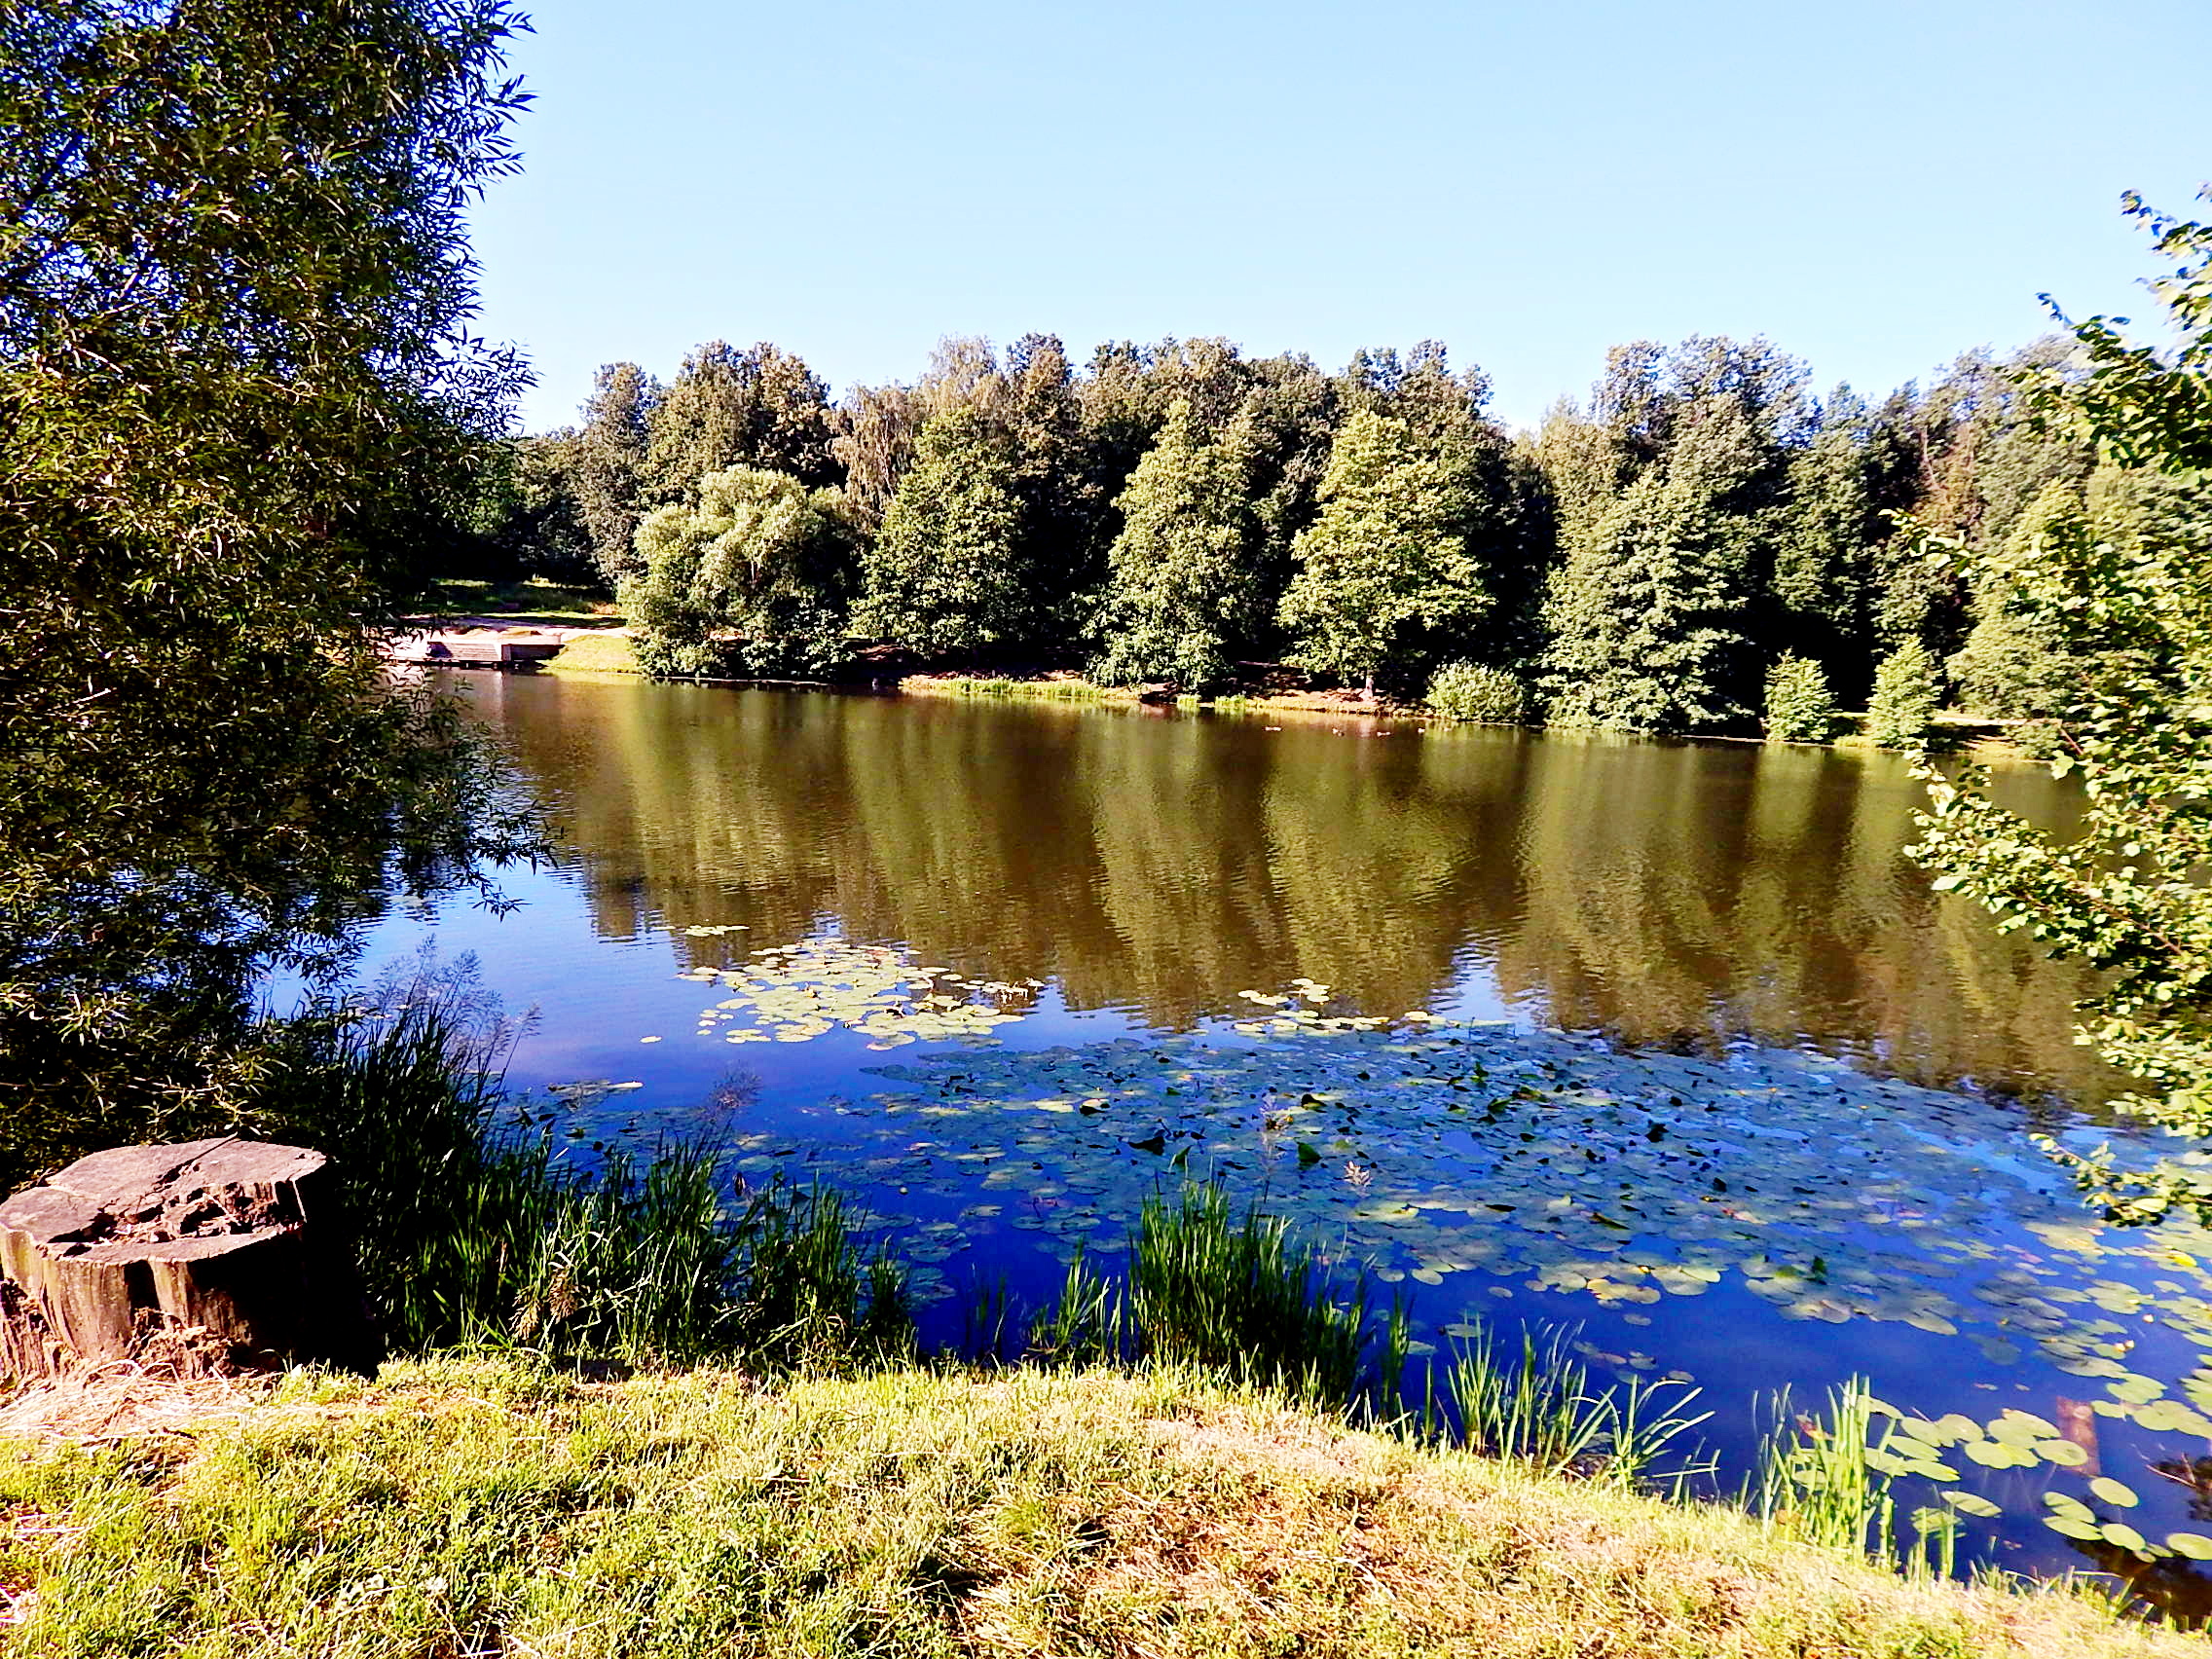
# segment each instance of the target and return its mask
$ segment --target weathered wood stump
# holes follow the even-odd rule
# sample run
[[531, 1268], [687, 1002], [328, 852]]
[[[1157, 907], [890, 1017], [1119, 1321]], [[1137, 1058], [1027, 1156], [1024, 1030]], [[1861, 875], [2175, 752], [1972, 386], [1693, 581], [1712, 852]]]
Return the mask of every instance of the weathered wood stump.
[[228, 1138], [123, 1148], [92, 1155], [0, 1205], [0, 1377], [51, 1375], [82, 1365], [128, 1359], [194, 1376], [313, 1362], [370, 1370], [382, 1355], [346, 1240], [337, 1235], [327, 1161], [318, 1151]]

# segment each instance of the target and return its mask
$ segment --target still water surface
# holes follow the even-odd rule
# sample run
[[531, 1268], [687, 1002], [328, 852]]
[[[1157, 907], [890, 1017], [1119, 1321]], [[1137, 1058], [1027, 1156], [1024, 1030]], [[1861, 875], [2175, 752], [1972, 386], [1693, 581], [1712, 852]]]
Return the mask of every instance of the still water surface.
[[[748, 1175], [819, 1176], [855, 1192], [897, 1236], [946, 1338], [969, 1287], [1003, 1280], [1034, 1305], [1079, 1246], [1111, 1263], [1143, 1194], [1199, 1172], [1267, 1198], [1414, 1312], [1440, 1349], [1474, 1317], [1571, 1322], [1601, 1374], [1693, 1378], [1731, 1471], [1750, 1456], [1757, 1401], [1788, 1384], [1802, 1402], [1856, 1372], [1909, 1413], [1956, 1416], [1906, 1505], [1962, 1490], [2004, 1506], [1966, 1533], [2009, 1567], [2083, 1564], [2042, 1519], [2049, 1487], [2154, 1538], [2190, 1526], [2189, 1493], [2148, 1466], [2207, 1453], [2212, 1388], [2195, 1364], [2212, 1338], [2212, 1241], [2186, 1231], [2119, 1234], [2088, 1223], [2027, 1137], [2035, 1128], [2090, 1136], [2111, 1083], [2067, 1034], [2083, 978], [1928, 885], [1903, 856], [1920, 792], [1896, 757], [1731, 744], [1681, 744], [1334, 719], [1259, 719], [487, 676], [464, 684], [563, 817], [560, 867], [507, 883], [524, 906], [503, 917], [455, 904], [391, 915], [370, 940], [370, 961], [471, 952], [511, 1012], [535, 1011], [511, 1081], [561, 1094], [594, 1135], [710, 1128], [734, 1138]], [[2072, 797], [2036, 770], [2001, 778], [2009, 805], [2063, 830]], [[2123, 1515], [2083, 1484], [2100, 1470], [2136, 1490]]]

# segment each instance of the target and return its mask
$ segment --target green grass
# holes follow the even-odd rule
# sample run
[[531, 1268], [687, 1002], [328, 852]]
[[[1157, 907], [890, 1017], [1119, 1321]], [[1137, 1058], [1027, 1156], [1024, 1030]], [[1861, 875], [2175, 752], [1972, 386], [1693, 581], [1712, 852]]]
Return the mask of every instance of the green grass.
[[1587, 1367], [1569, 1350], [1570, 1331], [1524, 1325], [1511, 1349], [1500, 1344], [1493, 1328], [1485, 1324], [1456, 1346], [1445, 1375], [1445, 1400], [1425, 1403], [1423, 1427], [1449, 1413], [1449, 1429], [1466, 1449], [1548, 1474], [1604, 1478], [1622, 1486], [1659, 1485], [1679, 1492], [1690, 1477], [1710, 1471], [1710, 1462], [1695, 1449], [1694, 1432], [1712, 1414], [1686, 1415], [1700, 1391], [1684, 1384], [1655, 1379], [1595, 1388]]
[[1495, 1659], [2101, 1659], [2202, 1652], [2198, 1641], [2123, 1627], [2071, 1596], [1908, 1583], [1832, 1551], [1784, 1539], [1735, 1510], [1688, 1508], [1346, 1428], [1280, 1402], [1163, 1372], [1134, 1378], [1029, 1370], [985, 1378], [911, 1369], [776, 1386], [724, 1371], [596, 1384], [511, 1360], [390, 1367], [375, 1384], [301, 1376], [243, 1415], [158, 1437], [86, 1447], [0, 1449], [0, 1640], [13, 1659], [517, 1656], [521, 1659], [672, 1659], [709, 1654], [819, 1659], [1211, 1659], [1232, 1655], [1339, 1659], [1477, 1654]]
[[519, 621], [556, 621], [571, 624], [618, 621], [612, 600], [603, 592], [533, 578], [519, 582], [447, 580], [433, 583], [424, 600], [424, 609], [442, 614], [496, 615]]
[[1256, 1205], [1233, 1218], [1228, 1193], [1218, 1182], [1189, 1185], [1174, 1198], [1156, 1194], [1146, 1199], [1132, 1243], [1129, 1308], [1141, 1351], [1159, 1363], [1206, 1372], [1238, 1383], [1275, 1386], [1312, 1403], [1347, 1408], [1359, 1397], [1366, 1294], [1364, 1280], [1346, 1288], [1332, 1279], [1312, 1246], [1292, 1243], [1286, 1220], [1266, 1215]]
[[637, 661], [630, 638], [625, 634], [602, 633], [576, 636], [567, 642], [560, 652], [543, 666], [539, 672], [557, 674], [586, 673], [638, 675], [643, 672]]
[[907, 676], [901, 683], [902, 690], [910, 694], [1058, 702], [1091, 702], [1107, 698], [1107, 689], [1081, 678], [1063, 677], [1024, 679], [951, 675]]

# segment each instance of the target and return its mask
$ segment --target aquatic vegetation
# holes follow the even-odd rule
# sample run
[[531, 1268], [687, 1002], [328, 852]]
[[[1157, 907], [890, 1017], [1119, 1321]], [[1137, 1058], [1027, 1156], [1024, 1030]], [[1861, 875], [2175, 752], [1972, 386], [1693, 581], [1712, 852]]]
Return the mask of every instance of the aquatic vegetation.
[[1145, 1198], [1131, 1251], [1129, 1305], [1144, 1354], [1159, 1363], [1201, 1370], [1236, 1382], [1277, 1387], [1303, 1400], [1347, 1405], [1357, 1392], [1366, 1304], [1364, 1281], [1346, 1288], [1336, 1283], [1315, 1247], [1291, 1241], [1288, 1221], [1253, 1205], [1235, 1218], [1229, 1194], [1219, 1181], [1189, 1185], [1174, 1198], [1157, 1193]]
[[[1895, 1533], [1897, 1499], [1890, 1487], [1898, 1474], [1908, 1472], [1883, 1459], [1899, 1457], [1888, 1434], [1877, 1447], [1869, 1439], [1885, 1414], [1862, 1378], [1855, 1377], [1829, 1392], [1824, 1418], [1792, 1413], [1787, 1391], [1774, 1396], [1776, 1425], [1762, 1448], [1751, 1508], [1763, 1522], [1813, 1542], [1896, 1566], [1900, 1564]], [[1946, 1470], [1930, 1477], [1957, 1479], [1956, 1471]]]
[[[2212, 1418], [2127, 1368], [2128, 1326], [2111, 1315], [2155, 1312], [2163, 1324], [2212, 1346], [2212, 1284], [2197, 1265], [2204, 1240], [2183, 1229], [2121, 1235], [2097, 1230], [2066, 1205], [2056, 1175], [2017, 1147], [2012, 1117], [1996, 1104], [1867, 1076], [1818, 1056], [1769, 1051], [1721, 1062], [1664, 1053], [1625, 1053], [1556, 1035], [1442, 1022], [1418, 1010], [1395, 1031], [1374, 1017], [1326, 1014], [1328, 988], [1309, 981], [1267, 1003], [1269, 1015], [1223, 1031], [1018, 1052], [954, 1050], [879, 1071], [900, 1088], [879, 1097], [887, 1131], [916, 1113], [932, 1121], [931, 1141], [866, 1164], [866, 1175], [961, 1192], [964, 1173], [1048, 1200], [1037, 1224], [1070, 1246], [1111, 1214], [1133, 1212], [1166, 1161], [1236, 1173], [1296, 1220], [1344, 1227], [1346, 1252], [1375, 1260], [1378, 1279], [1438, 1285], [1456, 1272], [1524, 1276], [1531, 1288], [1583, 1294], [1618, 1309], [1738, 1283], [1791, 1319], [1899, 1321], [1937, 1335], [1968, 1333], [1996, 1364], [2033, 1346], [2062, 1371], [2112, 1385], [2109, 1410], [2204, 1433]], [[2157, 1263], [2171, 1289], [2131, 1287], [2082, 1272], [2074, 1263], [2130, 1254]], [[1346, 1163], [1377, 1172], [1363, 1191], [1342, 1176]]]
[[[1444, 1399], [1427, 1404], [1424, 1420], [1447, 1409], [1456, 1421], [1447, 1425], [1466, 1449], [1554, 1474], [1574, 1473], [1635, 1486], [1656, 1473], [1658, 1463], [1712, 1415], [1684, 1416], [1699, 1390], [1678, 1380], [1633, 1377], [1623, 1383], [1598, 1388], [1586, 1364], [1569, 1348], [1570, 1331], [1524, 1324], [1514, 1345], [1502, 1345], [1489, 1321], [1461, 1325], [1444, 1373]], [[1677, 1491], [1690, 1476], [1709, 1471], [1710, 1461], [1692, 1451], [1664, 1479]]]
[[[697, 1035], [722, 1037], [726, 1042], [805, 1041], [842, 1028], [863, 1033], [880, 1050], [929, 1039], [986, 1037], [993, 1028], [1020, 1018], [1041, 982], [971, 981], [943, 967], [916, 966], [910, 954], [890, 946], [858, 944], [834, 938], [819, 938], [755, 951], [745, 964], [727, 968], [694, 967], [681, 977], [728, 988], [733, 994], [701, 1012]], [[686, 935], [703, 938], [744, 931], [738, 927], [693, 926]]]

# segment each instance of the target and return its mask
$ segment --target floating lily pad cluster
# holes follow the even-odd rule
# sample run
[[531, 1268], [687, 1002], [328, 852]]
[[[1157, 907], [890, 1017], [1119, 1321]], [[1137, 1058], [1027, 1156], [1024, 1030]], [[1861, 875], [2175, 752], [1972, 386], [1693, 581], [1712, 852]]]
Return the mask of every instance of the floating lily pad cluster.
[[[697, 1034], [735, 1043], [806, 1041], [842, 1028], [866, 1034], [872, 1049], [887, 1050], [929, 1039], [977, 1038], [1023, 1015], [1041, 982], [971, 981], [946, 968], [917, 965], [908, 953], [887, 946], [858, 944], [832, 937], [757, 950], [742, 965], [724, 968], [698, 966], [679, 977], [720, 985], [733, 994], [702, 1011]], [[685, 930], [692, 935], [722, 934], [737, 929], [699, 925]]]
[[[1113, 1257], [1148, 1192], [1186, 1177], [1222, 1177], [1380, 1279], [1447, 1287], [1461, 1274], [1468, 1300], [1527, 1289], [1587, 1297], [1642, 1326], [1647, 1306], [1736, 1285], [1793, 1320], [1891, 1321], [1973, 1343], [1991, 1364], [2036, 1356], [2105, 1397], [2062, 1402], [2065, 1427], [2026, 1412], [1922, 1419], [1899, 1411], [1867, 1460], [1877, 1473], [1928, 1480], [1956, 1515], [1997, 1514], [1992, 1499], [1960, 1484], [2036, 1468], [2045, 1480], [2095, 1476], [2095, 1419], [2212, 1441], [2212, 1371], [2172, 1385], [2128, 1365], [2146, 1320], [2212, 1348], [2212, 1234], [2186, 1223], [2119, 1231], [2084, 1220], [2048, 1161], [2023, 1145], [2017, 1113], [1984, 1100], [1874, 1077], [1824, 1056], [1761, 1050], [1719, 1059], [1619, 1051], [1582, 1038], [1408, 1013], [1390, 1018], [1345, 1012], [1317, 980], [1244, 994], [1256, 1014], [1198, 1031], [1033, 1051], [1000, 1048], [987, 1032], [1025, 1006], [1035, 984], [977, 985], [883, 949], [819, 940], [692, 975], [735, 993], [701, 1021], [795, 1041], [850, 1028], [879, 1047], [928, 1037], [962, 1040], [872, 1070], [891, 1087], [867, 1101], [841, 1102], [837, 1180], [866, 1185], [925, 1298], [952, 1292], [943, 1264], [1003, 1228], [1022, 1231], [1058, 1259]], [[2212, 1550], [2193, 1532], [2152, 1539], [2059, 1493], [2044, 1520], [2057, 1531], [2152, 1556]], [[742, 1167], [766, 1171], [800, 1150], [789, 1133], [747, 1136]], [[1591, 1346], [1588, 1356], [1626, 1375], [1657, 1375], [1655, 1356]]]
[[[1840, 1323], [1862, 1317], [1972, 1336], [1994, 1363], [2034, 1347], [2064, 1371], [2111, 1384], [2110, 1413], [2212, 1434], [2212, 1420], [2123, 1364], [2144, 1311], [2212, 1346], [2212, 1294], [2191, 1235], [2115, 1233], [2083, 1225], [2001, 1107], [1865, 1075], [1819, 1057], [1768, 1051], [1728, 1061], [1610, 1051], [1560, 1036], [1443, 1022], [1416, 1032], [1285, 1021], [1295, 1033], [1206, 1033], [1026, 1052], [944, 1052], [880, 1071], [903, 1088], [879, 1098], [889, 1122], [922, 1120], [934, 1133], [868, 1168], [876, 1179], [964, 1167], [988, 1185], [1020, 1189], [1041, 1204], [1047, 1232], [1083, 1235], [1131, 1211], [1169, 1162], [1268, 1185], [1271, 1202], [1376, 1263], [1379, 1276], [1435, 1284], [1471, 1269], [1624, 1308], [1703, 1293], [1731, 1274], [1788, 1317]], [[2083, 1272], [2083, 1255], [2146, 1258], [2171, 1272], [2149, 1291]]]

